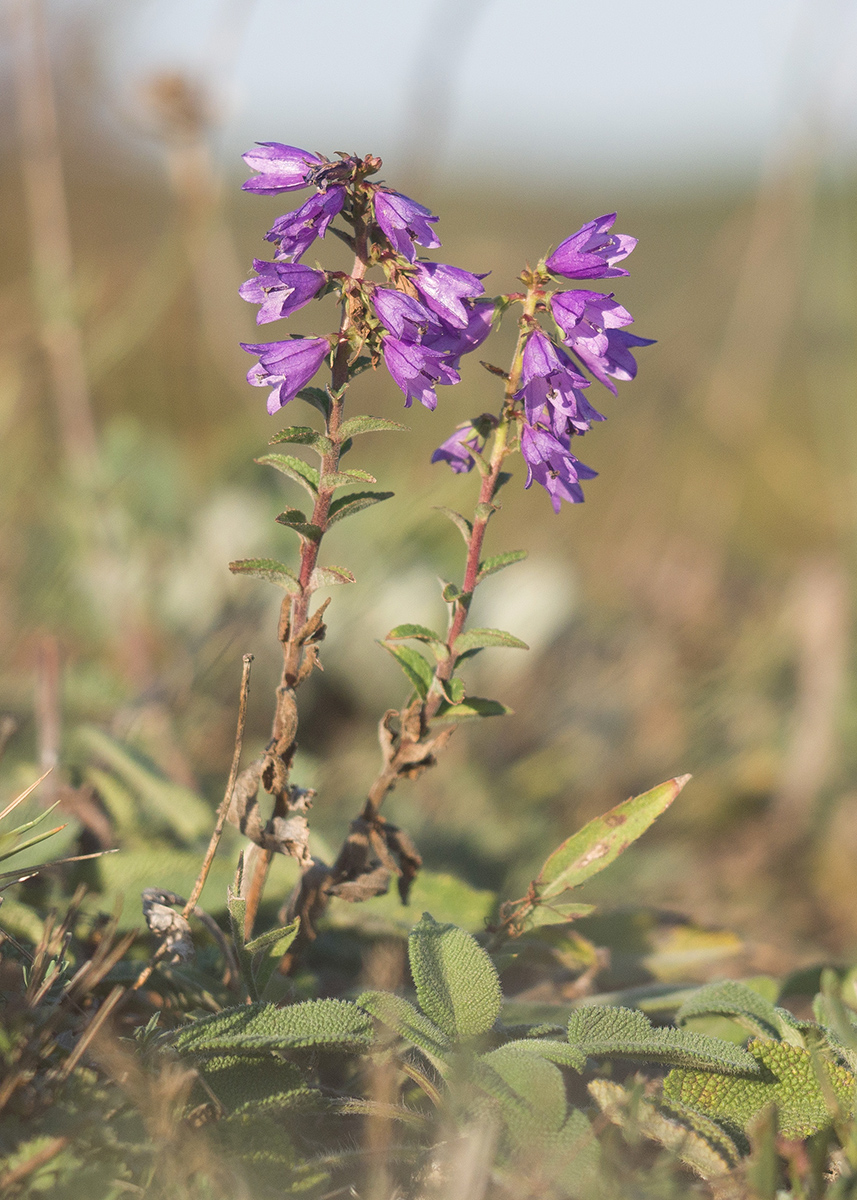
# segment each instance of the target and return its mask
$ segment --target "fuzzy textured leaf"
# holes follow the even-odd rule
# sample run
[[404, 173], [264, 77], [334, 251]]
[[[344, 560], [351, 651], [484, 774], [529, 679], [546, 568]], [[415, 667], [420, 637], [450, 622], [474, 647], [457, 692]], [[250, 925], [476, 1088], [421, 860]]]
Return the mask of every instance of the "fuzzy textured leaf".
[[489, 956], [470, 934], [452, 925], [438, 924], [427, 912], [409, 935], [409, 959], [420, 1005], [424, 1012], [448, 1037], [458, 1040], [477, 1036], [491, 1028], [499, 1015], [502, 997], [498, 975]]
[[772, 1040], [752, 1039], [746, 1049], [757, 1062], [762, 1078], [741, 1078], [702, 1071], [675, 1069], [664, 1080], [664, 1094], [718, 1121], [731, 1134], [744, 1132], [749, 1124], [769, 1105], [776, 1104], [780, 1134], [787, 1138], [805, 1138], [831, 1125], [834, 1117], [827, 1096], [835, 1100], [843, 1114], [850, 1117], [854, 1110], [855, 1077], [848, 1069], [804, 1048]]
[[578, 1072], [583, 1071], [588, 1054], [567, 1042], [541, 1037], [526, 1037], [505, 1043], [503, 1048], [513, 1049], [545, 1059], [555, 1064], [571, 1067]]
[[583, 1007], [572, 1013], [568, 1026], [568, 1041], [591, 1057], [623, 1058], [691, 1067], [701, 1067], [732, 1074], [759, 1075], [760, 1067], [753, 1057], [734, 1043], [683, 1030], [654, 1027], [645, 1013], [625, 1008], [593, 1005]]
[[333, 444], [327, 436], [310, 427], [292, 426], [282, 430], [269, 440], [270, 445], [285, 443], [297, 444], [310, 446], [321, 455], [330, 454], [333, 449]]
[[254, 461], [261, 465], [270, 465], [305, 488], [314, 499], [317, 494], [319, 483], [319, 471], [295, 456], [279, 454], [264, 455]]
[[671, 780], [645, 793], [629, 799], [589, 823], [559, 846], [546, 860], [535, 883], [540, 898], [546, 899], [576, 886], [614, 861], [625, 849], [645, 832], [658, 816], [667, 809], [691, 777], [687, 775]]
[[300, 510], [291, 508], [285, 510], [275, 518], [278, 523], [292, 529], [300, 535], [314, 542], [319, 541], [323, 533], [320, 527], [308, 521], [304, 513]]
[[418, 640], [430, 645], [437, 661], [444, 661], [448, 656], [447, 646], [440, 635], [424, 626], [417, 624], [406, 623], [397, 626], [386, 635], [385, 641]]
[[445, 506], [434, 506], [436, 510], [446, 516], [460, 531], [466, 545], [469, 545], [472, 534], [472, 523], [461, 514]]
[[787, 1041], [802, 1045], [803, 1041], [795, 1018], [784, 1009], [777, 1006], [746, 985], [734, 980], [703, 986], [684, 1002], [677, 1011], [675, 1017], [676, 1024], [682, 1024], [691, 1017], [717, 1015], [729, 1017], [756, 1035]]
[[341, 440], [345, 440], [361, 434], [384, 431], [407, 431], [408, 427], [394, 421], [365, 415], [358, 415], [345, 421], [340, 428], [339, 433]]
[[326, 419], [330, 416], [332, 403], [330, 397], [326, 391], [320, 388], [308, 386], [300, 390], [297, 394], [297, 398], [305, 401], [324, 415]]
[[301, 585], [294, 571], [285, 565], [271, 559], [251, 559], [229, 562], [229, 569], [232, 573], [248, 575], [276, 584], [291, 594], [299, 594], [301, 590]]
[[505, 1119], [518, 1139], [542, 1132], [555, 1133], [564, 1125], [567, 1111], [565, 1086], [562, 1074], [554, 1064], [546, 1059], [521, 1050], [518, 1046], [506, 1045], [480, 1057], [474, 1065], [474, 1078], [479, 1086], [497, 1101]]
[[434, 719], [438, 721], [446, 720], [455, 721], [471, 718], [477, 718], [508, 715], [512, 714], [513, 710], [498, 701], [471, 696], [459, 703], [442, 705]]
[[460, 653], [488, 647], [501, 647], [529, 649], [527, 644], [511, 634], [501, 630], [486, 628], [472, 628], [464, 632], [456, 639], [455, 650]]
[[435, 1067], [443, 1069], [444, 1059], [450, 1048], [449, 1038], [427, 1017], [406, 999], [389, 992], [365, 992], [358, 997], [356, 1003], [389, 1028], [423, 1052]]
[[332, 473], [322, 476], [319, 482], [319, 489], [327, 491], [334, 490], [357, 483], [368, 483], [373, 484], [378, 481], [371, 473], [356, 468], [351, 470]]
[[381, 641], [380, 644], [395, 658], [422, 699], [426, 698], [434, 676], [434, 668], [419, 652], [407, 646], [393, 645]]
[[371, 1045], [373, 1038], [372, 1022], [367, 1013], [352, 1002], [330, 999], [308, 1001], [282, 1008], [272, 1004], [255, 1004], [227, 1010], [199, 1020], [176, 1031], [170, 1039], [177, 1051], [196, 1055], [226, 1054], [257, 1055], [283, 1050], [320, 1047], [338, 1047], [342, 1049], [359, 1049]]
[[351, 583], [355, 582], [355, 576], [346, 568], [338, 566], [316, 567], [310, 577], [309, 590], [313, 591], [319, 588]]
[[526, 558], [528, 553], [525, 549], [503, 553], [489, 557], [479, 563], [476, 584], [480, 583], [484, 578]]
[[336, 522], [383, 501], [393, 497], [394, 492], [366, 492], [356, 492], [332, 501], [329, 508], [327, 525], [329, 526]]

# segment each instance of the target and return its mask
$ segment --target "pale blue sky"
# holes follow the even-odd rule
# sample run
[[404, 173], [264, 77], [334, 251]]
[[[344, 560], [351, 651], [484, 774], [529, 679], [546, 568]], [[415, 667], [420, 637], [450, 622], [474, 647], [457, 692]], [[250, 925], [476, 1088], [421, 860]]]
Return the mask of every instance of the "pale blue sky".
[[411, 153], [431, 161], [431, 173], [458, 170], [469, 161], [529, 180], [547, 175], [705, 173], [754, 170], [764, 160], [787, 154], [801, 137], [824, 142], [828, 155], [854, 157], [857, 146], [857, 0], [552, 0], [110, 0], [64, 0], [67, 7], [97, 6], [104, 28], [104, 63], [116, 92], [130, 104], [133, 90], [150, 70], [188, 68], [215, 88], [221, 110], [223, 151], [232, 155], [256, 140], [279, 140], [328, 153], [338, 150], [380, 153], [392, 171]]

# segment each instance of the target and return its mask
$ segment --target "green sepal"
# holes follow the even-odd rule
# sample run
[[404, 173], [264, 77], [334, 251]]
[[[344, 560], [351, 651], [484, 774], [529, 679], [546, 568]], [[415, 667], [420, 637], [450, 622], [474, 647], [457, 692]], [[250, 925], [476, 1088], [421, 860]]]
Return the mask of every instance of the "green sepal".
[[320, 527], [307, 521], [305, 514], [301, 510], [293, 509], [286, 509], [275, 518], [278, 523], [292, 529], [300, 535], [314, 542], [318, 542], [321, 538], [322, 534]]
[[332, 473], [322, 476], [318, 485], [320, 490], [330, 491], [357, 483], [376, 483], [377, 479], [368, 472], [358, 469], [354, 469], [349, 471]]
[[229, 563], [229, 569], [232, 573], [248, 575], [266, 580], [279, 586], [291, 594], [296, 595], [302, 591], [297, 575], [290, 568], [274, 560], [266, 559], [250, 559], [248, 560], [239, 560]]
[[490, 575], [526, 558], [528, 553], [525, 549], [503, 553], [488, 558], [479, 563], [478, 572], [476, 579], [477, 584]]
[[407, 646], [392, 645], [380, 640], [379, 643], [395, 658], [418, 693], [421, 699], [425, 699], [431, 686], [434, 676], [434, 668], [419, 652]]
[[452, 704], [442, 704], [433, 720], [452, 720], [456, 721], [464, 719], [511, 715], [514, 711], [498, 701], [472, 696], [458, 703]]
[[329, 510], [327, 523], [328, 527], [334, 523], [392, 497], [394, 492], [356, 492], [332, 501]]
[[282, 430], [269, 440], [269, 445], [288, 443], [310, 446], [320, 455], [330, 454], [333, 449], [333, 442], [325, 435], [309, 427], [293, 426]]
[[472, 523], [461, 514], [445, 506], [434, 506], [436, 510], [444, 515], [458, 528], [461, 533], [466, 545], [470, 545], [470, 539], [472, 535]]
[[320, 411], [327, 421], [330, 416], [332, 405], [330, 397], [325, 390], [315, 387], [306, 387], [297, 392], [297, 398], [301, 399]]
[[430, 645], [437, 661], [442, 662], [449, 658], [448, 646], [438, 634], [424, 626], [417, 624], [403, 624], [396, 627], [386, 635], [385, 641], [400, 641], [412, 639], [424, 642]]
[[339, 436], [343, 441], [358, 435], [372, 432], [389, 431], [407, 431], [408, 427], [397, 422], [365, 415], [358, 415], [345, 421], [340, 428]]
[[473, 628], [462, 633], [456, 640], [454, 649], [463, 653], [471, 650], [489, 647], [500, 647], [529, 649], [528, 645], [523, 641], [504, 631], [487, 628]]
[[355, 577], [348, 569], [339, 566], [315, 567], [310, 577], [308, 590], [313, 591], [321, 587], [326, 587], [356, 582]]
[[317, 495], [319, 483], [319, 471], [300, 459], [290, 455], [273, 454], [260, 457], [254, 461], [261, 465], [270, 465], [304, 487], [314, 499]]

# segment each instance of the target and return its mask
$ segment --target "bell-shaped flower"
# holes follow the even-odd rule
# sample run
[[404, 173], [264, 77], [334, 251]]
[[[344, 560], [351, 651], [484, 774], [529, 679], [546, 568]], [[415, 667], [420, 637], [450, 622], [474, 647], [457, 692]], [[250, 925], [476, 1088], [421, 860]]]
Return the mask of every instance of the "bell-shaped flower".
[[414, 398], [430, 410], [436, 409], [437, 399], [434, 389], [437, 384], [446, 385], [461, 382], [457, 371], [451, 367], [444, 355], [421, 344], [407, 342], [391, 336], [381, 338], [385, 363], [390, 374], [405, 396], [405, 407], [410, 407]]
[[468, 300], [463, 303], [468, 320], [463, 328], [454, 328], [441, 320], [442, 331], [435, 335], [430, 329], [423, 340], [426, 345], [447, 355], [451, 366], [458, 368], [461, 356], [474, 350], [485, 341], [490, 333], [495, 306], [493, 301], [484, 300]]
[[485, 289], [477, 275], [446, 264], [438, 263], [418, 262], [413, 281], [425, 304], [446, 323], [454, 328], [464, 329], [468, 326], [470, 315], [463, 301], [482, 295]]
[[543, 428], [524, 425], [521, 435], [521, 450], [528, 469], [525, 487], [529, 488], [534, 480], [548, 491], [555, 514], [559, 512], [563, 500], [572, 503], [582, 503], [584, 498], [580, 480], [594, 478], [598, 473], [575, 458], [570, 452], [568, 439], [559, 439]]
[[441, 336], [444, 330], [439, 318], [424, 305], [406, 293], [392, 289], [376, 288], [373, 294], [373, 304], [377, 315], [382, 324], [399, 340], [410, 343], [422, 342], [430, 334]]
[[454, 432], [434, 451], [430, 462], [446, 461], [454, 473], [467, 473], [473, 468], [475, 460], [469, 449], [479, 453], [483, 450], [489, 431], [497, 426], [497, 419], [489, 414], [484, 414], [480, 418], [466, 422], [458, 426]]
[[395, 251], [413, 263], [415, 259], [415, 242], [427, 248], [438, 248], [441, 244], [430, 224], [439, 219], [422, 205], [399, 193], [379, 188], [375, 194], [374, 208], [376, 222]]
[[616, 395], [618, 390], [609, 377], [624, 381], [630, 381], [636, 376], [637, 364], [631, 352], [632, 348], [642, 347], [653, 344], [655, 340], [639, 337], [623, 329], [608, 329], [605, 334], [607, 344], [602, 354], [593, 354], [587, 346], [575, 345], [575, 353], [585, 367], [603, 384]]
[[261, 344], [241, 344], [243, 349], [259, 356], [259, 362], [247, 373], [247, 381], [254, 386], [265, 386], [273, 388], [267, 402], [267, 411], [272, 415], [291, 400], [313, 377], [330, 350], [329, 338], [294, 338], [287, 340]]
[[318, 236], [323, 238], [330, 223], [341, 210], [345, 201], [346, 190], [343, 185], [312, 195], [299, 209], [279, 217], [265, 237], [269, 241], [277, 244], [276, 258], [281, 261], [297, 262]]
[[243, 155], [243, 159], [251, 169], [260, 172], [242, 185], [244, 190], [260, 194], [273, 194], [300, 189], [308, 185], [312, 171], [323, 163], [322, 158], [301, 149], [275, 142], [258, 143], [257, 148]]
[[586, 290], [575, 290], [553, 294], [550, 300], [550, 307], [555, 321], [564, 334], [563, 341], [574, 350], [581, 346], [592, 355], [601, 355], [607, 348], [607, 339], [605, 330], [624, 326], [633, 322], [632, 315], [611, 296]]
[[526, 416], [531, 425], [541, 422], [558, 431], [563, 431], [570, 425], [575, 433], [584, 433], [589, 429], [591, 420], [604, 420], [603, 416], [590, 407], [581, 390], [591, 385], [576, 369], [569, 357], [540, 330], [535, 330], [528, 339], [524, 349], [520, 387], [514, 398], [524, 400]]
[[562, 242], [546, 261], [547, 271], [573, 279], [603, 278], [628, 275], [627, 270], [612, 265], [628, 256], [637, 244], [637, 239], [626, 235], [608, 233], [616, 218], [615, 212], [593, 220]]
[[243, 299], [261, 306], [256, 318], [257, 324], [267, 323], [288, 316], [308, 303], [319, 291], [324, 284], [326, 277], [323, 271], [313, 269], [301, 264], [270, 262], [254, 259], [254, 269], [258, 274], [241, 285], [238, 293]]

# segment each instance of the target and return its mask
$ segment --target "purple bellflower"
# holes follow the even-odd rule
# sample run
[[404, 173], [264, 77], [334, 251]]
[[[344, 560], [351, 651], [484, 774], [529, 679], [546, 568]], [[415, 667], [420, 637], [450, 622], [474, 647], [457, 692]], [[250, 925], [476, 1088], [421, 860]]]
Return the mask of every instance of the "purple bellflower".
[[430, 224], [439, 220], [427, 208], [397, 192], [379, 189], [375, 194], [375, 214], [376, 222], [395, 251], [413, 264], [415, 257], [415, 242], [427, 248], [438, 248], [441, 244]]
[[442, 332], [436, 335], [430, 329], [423, 340], [428, 346], [449, 356], [450, 365], [457, 369], [462, 355], [471, 352], [484, 342], [490, 333], [495, 306], [493, 301], [468, 300], [464, 302], [465, 311], [467, 315], [467, 324], [462, 328], [452, 328], [441, 320]]
[[442, 336], [445, 331], [439, 318], [424, 305], [404, 292], [379, 287], [374, 290], [373, 299], [375, 311], [382, 324], [399, 340], [409, 343], [418, 343], [428, 340], [426, 334]]
[[631, 352], [632, 348], [654, 344], [654, 339], [648, 339], [637, 336], [623, 329], [608, 329], [605, 334], [606, 346], [601, 354], [593, 354], [589, 347], [577, 343], [574, 348], [576, 355], [593, 376], [616, 395], [618, 389], [608, 376], [623, 381], [630, 381], [636, 376], [637, 364]]
[[527, 420], [533, 426], [540, 422], [548, 424], [557, 436], [585, 433], [590, 427], [590, 421], [605, 419], [587, 401], [581, 390], [591, 385], [576, 369], [569, 357], [540, 330], [535, 330], [528, 339], [523, 352], [521, 387], [514, 397], [524, 401]]
[[634, 322], [631, 314], [610, 296], [587, 290], [576, 290], [552, 294], [550, 306], [554, 319], [564, 335], [563, 341], [575, 351], [580, 345], [591, 355], [599, 356], [603, 354], [608, 344], [605, 330], [624, 326]]
[[323, 192], [316, 192], [299, 209], [277, 218], [272, 228], [265, 236], [266, 240], [277, 243], [278, 247], [275, 256], [280, 261], [297, 262], [318, 236], [323, 238], [330, 223], [341, 210], [345, 201], [346, 191], [345, 186], [334, 186]]
[[475, 461], [468, 448], [480, 454], [484, 448], [489, 429], [496, 428], [497, 418], [484, 413], [482, 417], [457, 426], [456, 430], [434, 451], [430, 462], [446, 461], [454, 473], [466, 473], [472, 470]]
[[462, 269], [441, 263], [417, 262], [413, 281], [425, 304], [448, 325], [461, 330], [468, 327], [470, 315], [463, 301], [482, 295], [485, 289], [478, 276]]
[[414, 398], [431, 410], [436, 409], [437, 399], [434, 388], [437, 384], [448, 385], [460, 382], [460, 375], [449, 363], [445, 355], [418, 343], [412, 343], [390, 336], [381, 338], [383, 354], [388, 371], [405, 396], [405, 407], [410, 407]]
[[294, 147], [275, 142], [258, 143], [258, 148], [245, 153], [242, 157], [250, 168], [260, 173], [242, 184], [243, 189], [254, 193], [270, 195], [300, 189], [309, 185], [311, 173], [324, 162], [319, 156]]
[[288, 340], [259, 344], [241, 344], [243, 349], [259, 356], [260, 361], [247, 373], [247, 381], [254, 386], [267, 386], [272, 388], [267, 403], [267, 411], [272, 415], [292, 399], [313, 377], [330, 350], [329, 338], [295, 338]]
[[593, 220], [562, 242], [546, 261], [546, 267], [551, 273], [574, 279], [602, 278], [628, 275], [627, 270], [612, 265], [628, 256], [637, 244], [637, 239], [626, 235], [608, 233], [617, 218], [615, 212]]
[[284, 263], [275, 263], [254, 259], [254, 270], [259, 274], [240, 285], [239, 295], [248, 302], [262, 305], [256, 317], [257, 325], [287, 317], [304, 306], [319, 292], [325, 281], [325, 273], [300, 264]]
[[559, 513], [562, 500], [572, 503], [583, 503], [584, 497], [580, 480], [596, 477], [597, 473], [570, 454], [568, 438], [558, 439], [542, 428], [524, 425], [521, 436], [521, 450], [528, 469], [525, 487], [529, 489], [534, 479], [548, 492], [555, 513]]

